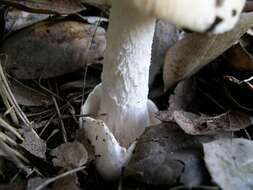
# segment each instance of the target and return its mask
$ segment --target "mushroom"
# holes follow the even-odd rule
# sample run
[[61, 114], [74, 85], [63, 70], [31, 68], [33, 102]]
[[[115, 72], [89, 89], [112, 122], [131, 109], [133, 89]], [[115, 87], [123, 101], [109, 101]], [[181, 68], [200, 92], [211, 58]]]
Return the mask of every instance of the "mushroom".
[[[80, 119], [80, 125], [84, 128], [87, 137], [95, 148], [96, 160], [96, 167], [102, 176], [108, 179], [114, 179], [119, 177], [122, 169], [128, 162], [134, 150], [136, 140], [144, 131], [145, 127], [159, 123], [155, 116], [157, 108], [153, 102], [148, 99], [148, 85], [149, 71], [151, 56], [151, 50], [156, 18], [160, 18], [174, 23], [178, 26], [200, 32], [206, 31], [217, 34], [231, 29], [235, 24], [244, 5], [245, 0], [112, 0], [108, 1], [104, 0], [94, 0], [95, 4], [106, 3], [110, 3], [111, 9], [107, 34], [107, 46], [104, 59], [102, 77], [102, 81], [89, 95], [86, 101], [82, 107], [82, 114], [89, 114], [96, 115], [96, 118], [86, 117]], [[90, 4], [94, 1], [88, 0]]]

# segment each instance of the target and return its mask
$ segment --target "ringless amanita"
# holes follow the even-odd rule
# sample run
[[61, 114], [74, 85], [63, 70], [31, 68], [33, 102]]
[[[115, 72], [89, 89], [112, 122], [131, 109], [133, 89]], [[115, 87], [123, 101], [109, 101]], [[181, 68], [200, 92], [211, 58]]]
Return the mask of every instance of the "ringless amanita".
[[[94, 148], [97, 155], [96, 162], [96, 166], [101, 175], [108, 179], [113, 179], [119, 177], [121, 172], [122, 167], [126, 165], [130, 158], [135, 145], [135, 141], [143, 132], [146, 126], [152, 125], [158, 123], [154, 116], [157, 109], [153, 102], [148, 99], [148, 85], [149, 69], [151, 57], [151, 50], [156, 18], [161, 18], [176, 24], [178, 26], [201, 32], [209, 31], [216, 34], [224, 32], [232, 28], [235, 24], [244, 5], [245, 0], [110, 0], [111, 10], [107, 35], [107, 46], [104, 59], [102, 78], [102, 82], [91, 92], [82, 108], [82, 114], [93, 114], [99, 116], [95, 119], [88, 117], [82, 118], [80, 124], [85, 130], [87, 136]], [[110, 1], [102, 0], [94, 0], [95, 3], [103, 2], [107, 3]], [[90, 4], [93, 0], [88, 0]]]

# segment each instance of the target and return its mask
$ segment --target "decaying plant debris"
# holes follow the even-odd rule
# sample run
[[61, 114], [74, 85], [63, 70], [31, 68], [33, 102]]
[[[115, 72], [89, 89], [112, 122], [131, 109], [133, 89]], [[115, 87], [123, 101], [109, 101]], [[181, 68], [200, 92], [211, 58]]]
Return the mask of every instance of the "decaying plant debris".
[[[204, 190], [221, 188], [225, 190], [238, 189], [252, 190], [253, 172], [252, 167], [253, 147], [252, 143], [253, 133], [252, 127], [253, 123], [253, 40], [252, 29], [253, 23], [252, 2], [248, 1], [237, 25], [229, 32], [217, 35], [189, 32], [161, 20], [157, 21], [152, 49], [152, 56], [149, 83], [149, 96], [159, 109], [155, 116], [162, 124], [148, 127], [138, 140], [133, 155], [128, 164], [122, 171], [120, 179], [112, 181], [104, 180], [95, 167], [95, 160], [102, 155], [96, 155], [89, 139], [85, 139], [85, 130], [79, 127], [80, 118], [92, 117], [96, 119], [96, 114], [80, 114], [80, 108], [93, 88], [100, 83], [106, 40], [110, 2], [105, 0], [92, 1], [88, 0], [58, 0], [52, 1], [46, 0], [34, 1], [0, 0], [0, 145], [0, 189], [58, 190], [107, 189], [186, 189], [195, 188]], [[99, 117], [107, 117], [107, 113], [101, 113]]]

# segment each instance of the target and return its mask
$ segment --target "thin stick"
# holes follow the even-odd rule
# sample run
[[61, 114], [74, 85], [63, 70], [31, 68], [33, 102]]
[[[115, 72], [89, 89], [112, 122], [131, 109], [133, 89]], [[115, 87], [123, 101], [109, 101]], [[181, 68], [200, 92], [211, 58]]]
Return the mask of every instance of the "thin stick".
[[15, 111], [8, 101], [8, 98], [6, 96], [5, 89], [2, 83], [0, 85], [1, 85], [0, 88], [0, 93], [2, 97], [3, 102], [7, 110], [7, 113], [9, 113], [12, 119], [12, 120], [15, 124], [19, 124], [19, 122], [16, 114]]
[[86, 167], [84, 166], [82, 167], [80, 167], [66, 172], [55, 177], [49, 179], [44, 182], [36, 188], [33, 190], [41, 190], [51, 183], [55, 181], [65, 177], [67, 176], [75, 173], [85, 169]]
[[6, 90], [6, 95], [8, 99], [13, 106], [16, 112], [19, 116], [22, 121], [23, 121], [26, 126], [31, 126], [31, 123], [30, 122], [19, 106], [14, 96], [13, 95], [9, 86], [6, 78], [3, 71], [2, 65], [0, 63], [0, 82], [2, 83]]
[[22, 136], [17, 132], [16, 128], [13, 127], [9, 124], [2, 118], [1, 117], [0, 115], [0, 126], [14, 134], [16, 137], [23, 141], [24, 140]]
[[57, 113], [57, 114], [59, 118], [61, 129], [62, 134], [64, 142], [67, 142], [67, 134], [65, 129], [63, 120], [62, 119], [59, 107], [56, 100], [54, 96], [52, 96], [53, 102], [55, 106]]
[[14, 140], [5, 134], [6, 133], [0, 132], [0, 138], [5, 142], [8, 144], [9, 144], [13, 146], [17, 146], [18, 144], [14, 141], [16, 140]]
[[23, 111], [22, 110], [16, 100], [13, 94], [12, 93], [7, 81], [6, 77], [5, 77], [3, 69], [1, 63], [0, 64], [0, 82], [6, 90], [6, 95], [10, 103], [13, 107], [17, 114], [23, 122], [25, 125], [27, 127], [32, 131], [37, 138], [39, 138], [38, 134], [35, 131], [32, 127], [31, 123], [30, 122]]
[[44, 132], [52, 121], [56, 116], [57, 114], [56, 113], [52, 115], [50, 119], [49, 117], [49, 119], [44, 126], [39, 135], [41, 137]]

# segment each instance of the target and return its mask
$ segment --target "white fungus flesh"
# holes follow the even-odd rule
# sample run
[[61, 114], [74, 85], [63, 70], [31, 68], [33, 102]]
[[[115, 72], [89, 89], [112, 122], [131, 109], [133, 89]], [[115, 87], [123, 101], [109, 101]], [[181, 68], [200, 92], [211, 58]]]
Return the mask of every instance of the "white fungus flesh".
[[85, 130], [86, 136], [94, 147], [95, 152], [97, 156], [96, 161], [96, 166], [101, 175], [108, 179], [114, 179], [119, 177], [122, 169], [128, 162], [131, 157], [135, 144], [136, 140], [144, 131], [145, 127], [159, 123], [155, 116], [157, 109], [154, 103], [148, 99], [148, 86], [149, 70], [151, 58], [151, 50], [155, 26], [155, 22], [156, 18], [162, 18], [183, 27], [197, 31], [209, 31], [215, 33], [220, 33], [231, 29], [237, 21], [245, 0], [118, 0], [102, 1], [98, 2], [109, 2], [112, 8], [111, 9], [107, 34], [107, 46], [104, 58], [102, 77], [102, 83], [95, 87], [88, 97], [85, 103], [82, 107], [82, 114], [92, 114], [94, 118], [87, 117], [80, 120], [80, 124]]
[[[102, 78], [102, 83], [96, 87], [88, 97], [82, 109], [82, 114], [92, 114], [97, 115], [96, 119], [102, 120], [105, 124], [101, 125], [101, 123], [86, 117], [81, 125], [85, 127], [86, 135], [90, 140], [95, 149], [95, 153], [100, 155], [96, 160], [97, 168], [104, 177], [111, 179], [119, 176], [122, 167], [127, 163], [132, 151], [133, 147], [132, 143], [142, 134], [146, 126], [154, 125], [160, 122], [154, 117], [157, 109], [153, 102], [148, 99], [148, 87], [149, 71], [151, 56], [151, 50], [155, 26], [155, 19], [141, 13], [132, 7], [128, 0], [113, 0], [109, 22], [109, 27], [107, 33], [107, 46], [104, 60]], [[99, 136], [99, 139], [105, 139], [106, 142], [97, 141], [90, 136]], [[95, 134], [93, 128], [104, 128]], [[110, 154], [105, 154], [110, 150]], [[110, 134], [108, 137], [104, 134]], [[106, 150], [101, 153], [102, 149]], [[111, 142], [113, 138], [115, 141]]]
[[134, 4], [139, 10], [143, 12], [147, 15], [152, 15], [157, 18], [163, 19], [173, 23], [180, 27], [186, 28], [194, 31], [203, 32], [210, 32], [216, 34], [225, 32], [233, 28], [238, 19], [243, 8], [246, 0], [132, 0]]

